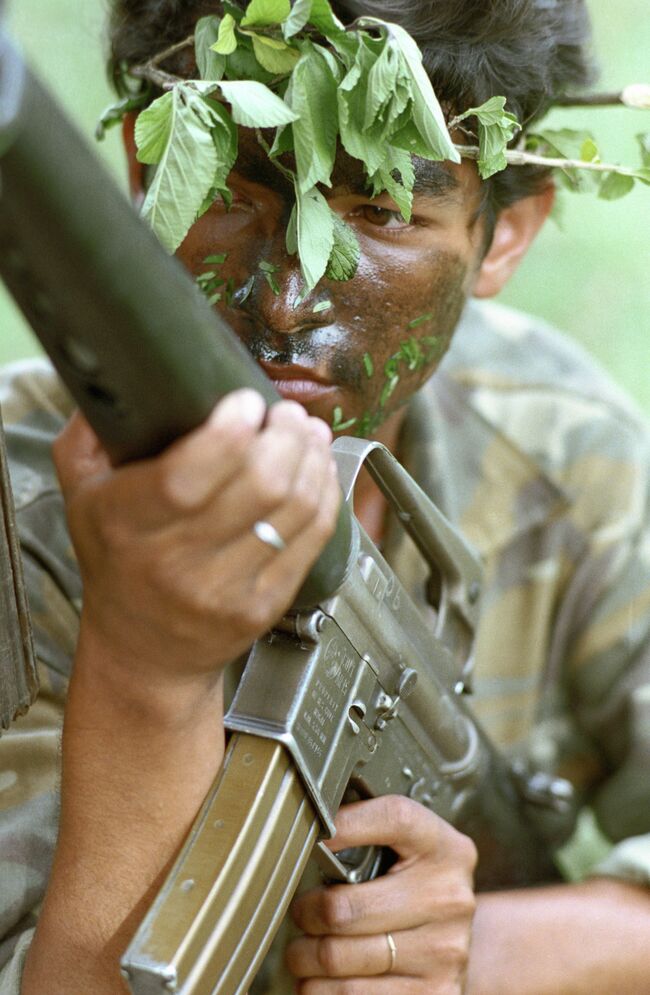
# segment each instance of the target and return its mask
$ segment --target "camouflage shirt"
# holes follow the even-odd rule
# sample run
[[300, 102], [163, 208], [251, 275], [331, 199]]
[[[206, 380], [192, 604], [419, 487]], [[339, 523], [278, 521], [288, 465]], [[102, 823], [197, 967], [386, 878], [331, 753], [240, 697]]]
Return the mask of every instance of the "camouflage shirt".
[[[489, 735], [509, 753], [529, 759], [534, 765], [569, 777], [615, 845], [599, 872], [650, 884], [650, 528], [650, 432], [629, 403], [580, 350], [538, 322], [499, 306], [471, 304], [438, 373], [411, 402], [400, 443], [399, 458], [447, 516], [480, 552], [485, 566], [486, 586], [477, 646], [473, 705]], [[50, 456], [50, 445], [72, 405], [45, 362], [29, 362], [7, 369], [0, 390], [42, 689], [35, 706], [0, 741], [0, 995], [18, 995], [21, 963], [45, 888], [56, 835], [58, 795], [60, 725], [78, 626], [82, 592]], [[424, 606], [425, 571], [411, 543], [394, 529], [388, 535], [385, 553], [414, 597]]]

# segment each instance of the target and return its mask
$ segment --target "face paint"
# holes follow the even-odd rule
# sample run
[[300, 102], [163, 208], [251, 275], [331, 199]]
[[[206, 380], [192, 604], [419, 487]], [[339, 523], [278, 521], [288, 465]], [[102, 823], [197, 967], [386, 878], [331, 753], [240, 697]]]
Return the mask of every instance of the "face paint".
[[333, 190], [324, 190], [330, 206], [355, 230], [362, 252], [356, 275], [345, 283], [325, 279], [303, 300], [298, 258], [285, 252], [285, 231], [293, 201], [289, 183], [248, 135], [242, 142], [242, 154], [228, 183], [234, 194], [230, 211], [218, 202], [193, 226], [178, 255], [194, 275], [216, 270], [204, 260], [218, 253], [227, 254], [218, 275], [231, 290], [216, 303], [249, 350], [275, 382], [282, 396], [300, 401], [310, 412], [331, 424], [333, 417], [352, 423], [347, 430], [372, 435], [384, 419], [395, 413], [433, 372], [449, 344], [466, 299], [479, 258], [481, 237], [472, 222], [479, 186], [472, 167], [425, 164], [419, 167], [419, 180], [411, 223], [405, 223], [387, 194], [373, 200], [364, 193], [358, 164], [341, 153], [333, 178]]

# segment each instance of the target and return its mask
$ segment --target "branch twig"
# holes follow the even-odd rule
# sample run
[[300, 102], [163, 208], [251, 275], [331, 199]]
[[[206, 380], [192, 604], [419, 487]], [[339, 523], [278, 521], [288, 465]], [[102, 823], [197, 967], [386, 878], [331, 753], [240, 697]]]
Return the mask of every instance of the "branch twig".
[[608, 93], [577, 95], [563, 95], [553, 100], [553, 106], [566, 107], [591, 107], [614, 106], [623, 104], [622, 93], [618, 92], [616, 93]]
[[182, 78], [162, 70], [158, 67], [169, 58], [194, 44], [195, 38], [193, 33], [181, 41], [177, 42], [154, 55], [145, 63], [136, 65], [129, 68], [128, 73], [133, 77], [146, 80], [165, 90], [172, 89], [178, 82], [183, 82]]
[[[602, 173], [613, 172], [623, 175], [636, 176], [637, 171], [633, 169], [616, 165], [599, 162], [592, 162], [581, 160], [547, 157], [512, 149], [506, 149], [504, 154], [508, 164], [520, 166], [529, 165], [536, 165], [549, 168], [578, 169]], [[455, 147], [462, 157], [477, 161], [480, 157], [480, 149], [476, 146], [470, 146], [456, 145]]]
[[152, 57], [146, 64], [149, 68], [157, 66], [179, 52], [193, 45], [196, 37], [192, 34], [183, 40], [176, 43]]
[[166, 72], [157, 68], [151, 63], [133, 66], [128, 69], [129, 75], [139, 79], [143, 79], [164, 90], [170, 90], [179, 83], [186, 82], [182, 78]]

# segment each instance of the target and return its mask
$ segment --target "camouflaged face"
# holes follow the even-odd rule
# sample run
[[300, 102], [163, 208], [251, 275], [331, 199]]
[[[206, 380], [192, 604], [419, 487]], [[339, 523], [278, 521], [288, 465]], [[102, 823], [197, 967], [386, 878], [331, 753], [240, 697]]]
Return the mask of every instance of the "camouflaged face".
[[[397, 455], [432, 498], [483, 555], [487, 583], [476, 649], [473, 707], [488, 733], [508, 752], [572, 779], [582, 799], [593, 807], [604, 830], [617, 842], [602, 872], [650, 884], [650, 556], [649, 501], [649, 430], [607, 378], [576, 348], [535, 321], [498, 306], [470, 306], [439, 373], [412, 402]], [[50, 443], [70, 411], [70, 403], [43, 364], [13, 369], [0, 384], [0, 401], [8, 428], [9, 450], [42, 685], [39, 702], [0, 742], [0, 963], [9, 962], [0, 979], [0, 995], [18, 995], [17, 968], [8, 961], [17, 938], [32, 924], [45, 888], [56, 833], [59, 726], [77, 633], [81, 590], [50, 458]], [[426, 575], [413, 545], [391, 524], [384, 552], [426, 613]], [[275, 952], [252, 991], [284, 995], [291, 988]]]

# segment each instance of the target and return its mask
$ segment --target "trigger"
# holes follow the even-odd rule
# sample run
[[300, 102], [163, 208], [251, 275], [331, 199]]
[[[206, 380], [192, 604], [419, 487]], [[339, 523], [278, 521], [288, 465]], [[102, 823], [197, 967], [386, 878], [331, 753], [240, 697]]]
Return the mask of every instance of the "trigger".
[[385, 860], [385, 851], [379, 847], [359, 847], [342, 850], [337, 853], [333, 853], [320, 841], [315, 847], [314, 855], [322, 876], [326, 883], [342, 883], [355, 884], [375, 878], [385, 871], [389, 865]]

